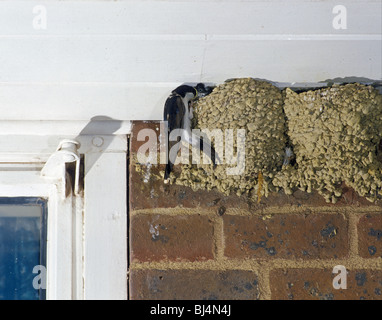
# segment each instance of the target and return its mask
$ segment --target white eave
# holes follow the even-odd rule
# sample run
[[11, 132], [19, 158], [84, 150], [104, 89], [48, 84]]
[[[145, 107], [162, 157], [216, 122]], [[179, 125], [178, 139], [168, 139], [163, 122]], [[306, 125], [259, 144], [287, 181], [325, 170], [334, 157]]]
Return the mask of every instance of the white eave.
[[[382, 3], [375, 0], [345, 2], [347, 17], [347, 29], [336, 30], [332, 23], [335, 16], [333, 9], [339, 1], [308, 1], [246, 0], [174, 1], [170, 0], [124, 1], [25, 1], [5, 0], [0, 2], [0, 134], [50, 134], [53, 128], [57, 133], [76, 135], [95, 117], [107, 120], [95, 126], [97, 133], [129, 133], [129, 120], [161, 120], [164, 101], [171, 90], [179, 84], [201, 82], [219, 84], [230, 78], [241, 77], [253, 77], [282, 83], [305, 82], [313, 83], [339, 77], [355, 76], [381, 80], [381, 17]], [[46, 28], [35, 29], [33, 23], [37, 15], [36, 6], [46, 8]], [[122, 125], [114, 132], [114, 126], [120, 120]]]

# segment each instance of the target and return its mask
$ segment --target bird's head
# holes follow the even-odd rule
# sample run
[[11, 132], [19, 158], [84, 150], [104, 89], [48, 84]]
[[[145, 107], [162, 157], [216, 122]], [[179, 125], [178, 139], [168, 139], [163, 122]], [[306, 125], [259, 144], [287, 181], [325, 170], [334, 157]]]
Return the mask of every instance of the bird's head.
[[185, 99], [185, 100], [190, 101], [196, 98], [198, 93], [196, 89], [194, 87], [186, 85], [181, 85], [172, 91], [173, 94], [176, 94], [180, 96]]
[[206, 87], [204, 83], [198, 83], [195, 87], [198, 93], [198, 96], [201, 98], [213, 92], [213, 87], [209, 86]]

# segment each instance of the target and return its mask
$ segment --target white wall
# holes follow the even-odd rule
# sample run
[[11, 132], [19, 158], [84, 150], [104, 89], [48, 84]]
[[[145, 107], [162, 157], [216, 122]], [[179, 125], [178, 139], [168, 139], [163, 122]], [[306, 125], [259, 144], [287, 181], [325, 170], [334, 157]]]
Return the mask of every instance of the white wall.
[[[381, 11], [381, 1], [305, 1], [301, 0], [291, 1], [224, 1], [173, 1], [169, 0], [153, 1], [12, 1], [0, 1], [0, 120], [89, 120], [93, 117], [101, 115], [120, 120], [138, 120], [161, 119], [164, 102], [169, 92], [181, 82], [206, 82], [218, 84], [229, 78], [250, 76], [280, 82], [315, 82], [337, 77], [356, 76], [382, 80]], [[333, 7], [338, 4], [344, 4], [347, 10], [347, 29], [337, 30], [333, 28]], [[42, 5], [46, 10], [46, 29], [35, 29], [33, 25], [40, 12], [32, 13], [36, 5]]]

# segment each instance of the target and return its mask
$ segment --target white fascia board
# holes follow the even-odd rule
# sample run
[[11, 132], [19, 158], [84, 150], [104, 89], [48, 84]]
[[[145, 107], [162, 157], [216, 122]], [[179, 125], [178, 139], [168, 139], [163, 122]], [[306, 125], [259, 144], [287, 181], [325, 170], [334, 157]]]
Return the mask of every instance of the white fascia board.
[[127, 147], [126, 135], [81, 135], [77, 136], [73, 135], [49, 135], [45, 136], [33, 135], [0, 135], [0, 163], [6, 163], [21, 164], [28, 163], [41, 164], [45, 163], [48, 159], [56, 150], [60, 142], [64, 139], [71, 139], [79, 142], [81, 146], [78, 150], [79, 154], [95, 153], [126, 153]]
[[130, 134], [132, 125], [131, 121], [115, 120], [112, 119], [108, 120], [92, 120], [88, 121], [84, 120], [0, 120], [0, 135], [28, 135], [45, 136], [52, 135], [59, 136], [57, 135], [68, 136], [91, 135], [123, 135]]

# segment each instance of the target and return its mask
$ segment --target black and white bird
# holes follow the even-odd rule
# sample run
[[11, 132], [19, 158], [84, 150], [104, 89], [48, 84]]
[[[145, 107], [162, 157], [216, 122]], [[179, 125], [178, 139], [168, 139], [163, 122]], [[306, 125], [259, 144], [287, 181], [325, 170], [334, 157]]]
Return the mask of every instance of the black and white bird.
[[[167, 162], [164, 177], [164, 182], [168, 184], [170, 174], [172, 170], [177, 154], [179, 150], [177, 150], [170, 152], [173, 146], [181, 140], [186, 143], [200, 148], [201, 151], [206, 144], [211, 152], [210, 158], [215, 165], [215, 151], [212, 146], [205, 142], [203, 143], [203, 139], [192, 134], [191, 123], [193, 116], [193, 109], [191, 103], [198, 95], [197, 87], [203, 90], [207, 90], [203, 84], [199, 84], [195, 87], [187, 85], [182, 85], [173, 90], [172, 92], [165, 102], [163, 119], [167, 122], [167, 128], [168, 132], [167, 137]], [[175, 129], [181, 129], [181, 136], [178, 136], [178, 141], [170, 141], [169, 139], [170, 133]]]
[[198, 98], [204, 97], [205, 96], [209, 94], [213, 91], [214, 87], [210, 86], [205, 86], [205, 84], [203, 83], [199, 83], [195, 86], [195, 90], [196, 88], [198, 94]]

